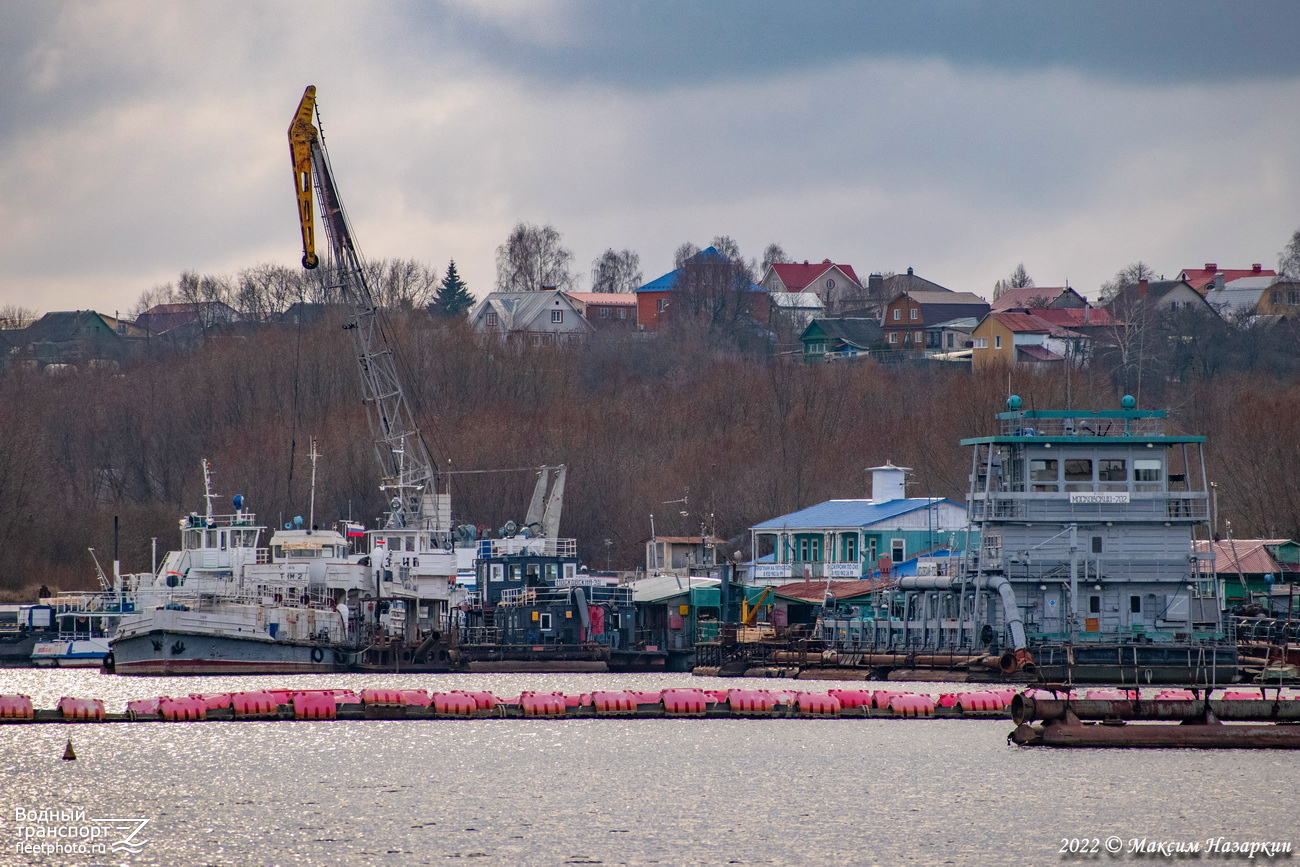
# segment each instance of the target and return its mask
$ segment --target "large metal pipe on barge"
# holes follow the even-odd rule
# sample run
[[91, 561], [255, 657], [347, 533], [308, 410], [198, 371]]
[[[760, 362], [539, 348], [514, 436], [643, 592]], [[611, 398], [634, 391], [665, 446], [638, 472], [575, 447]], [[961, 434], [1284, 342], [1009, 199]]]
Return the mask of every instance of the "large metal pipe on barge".
[[[1012, 699], [1012, 716], [1018, 727], [1007, 737], [1015, 745], [1076, 748], [1300, 749], [1300, 701], [1256, 699], [1208, 700], [1166, 699], [1045, 699], [1019, 693]], [[1045, 720], [1040, 726], [1030, 724], [1037, 719]]]
[[1176, 722], [1203, 717], [1207, 710], [1217, 719], [1227, 722], [1300, 722], [1300, 701], [1292, 700], [1242, 699], [1224, 700], [1152, 699], [1046, 699], [1018, 693], [1011, 701], [1012, 719], [1018, 724], [1042, 720], [1047, 721], [1064, 718], [1068, 711], [1080, 720], [1097, 721], [1155, 721]]

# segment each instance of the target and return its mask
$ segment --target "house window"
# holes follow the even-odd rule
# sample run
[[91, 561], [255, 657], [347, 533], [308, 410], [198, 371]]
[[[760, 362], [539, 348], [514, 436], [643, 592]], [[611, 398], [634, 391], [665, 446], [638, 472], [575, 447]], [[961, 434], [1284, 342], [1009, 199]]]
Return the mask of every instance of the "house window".
[[558, 324], [563, 322], [563, 310], [552, 310], [551, 313], [551, 322]]
[[995, 349], [1002, 349], [1002, 339], [1001, 335], [995, 335]]
[[600, 319], [610, 319], [610, 308], [606, 307], [600, 307], [598, 315]]
[[841, 557], [841, 562], [856, 562], [858, 559], [858, 538], [856, 534], [846, 534], [842, 536]]
[[901, 309], [895, 308], [893, 311], [893, 320], [897, 321], [901, 320]]
[[984, 337], [974, 338], [974, 342], [973, 349], [987, 349], [988, 347], [987, 338]]
[[905, 558], [905, 539], [891, 539], [891, 560], [895, 563], [902, 562]]
[[496, 327], [498, 324], [498, 314], [493, 311], [488, 311], [486, 314], [486, 327]]
[[954, 348], [954, 335], [951, 331], [946, 334], [946, 348], [950, 349]]
[[828, 290], [832, 290], [835, 288], [836, 284], [834, 279], [827, 279], [825, 282], [825, 288]]
[[909, 318], [912, 320], [917, 320], [919, 317], [919, 308], [911, 308], [909, 312]]
[[919, 345], [922, 341], [922, 331], [917, 331], [913, 333], [913, 342]]
[[1290, 305], [1295, 305], [1300, 304], [1300, 290], [1288, 290], [1287, 295], [1287, 303]]
[[888, 342], [891, 344], [897, 344], [898, 332], [890, 332], [888, 338]]
[[668, 299], [659, 299], [657, 303], [657, 309], [660, 313], [664, 312], [668, 305]]
[[627, 316], [627, 310], [623, 308], [619, 308], [617, 312], [617, 318], [621, 320], [626, 320]]

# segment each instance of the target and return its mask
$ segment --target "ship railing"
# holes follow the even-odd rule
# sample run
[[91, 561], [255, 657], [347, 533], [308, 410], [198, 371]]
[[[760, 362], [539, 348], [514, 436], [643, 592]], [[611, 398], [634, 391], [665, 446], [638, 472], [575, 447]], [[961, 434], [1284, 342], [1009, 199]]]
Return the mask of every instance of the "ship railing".
[[1001, 434], [1005, 436], [1072, 437], [1117, 437], [1121, 436], [1152, 437], [1164, 436], [1164, 418], [1132, 418], [1086, 414], [1082, 415], [1043, 416], [1000, 419]]
[[568, 538], [526, 537], [521, 535], [497, 539], [480, 539], [475, 544], [477, 557], [481, 559], [492, 557], [502, 557], [520, 555], [570, 557], [577, 557], [577, 539]]
[[[1206, 494], [1199, 492], [1177, 494], [1163, 491], [1155, 492], [1079, 492], [977, 492], [968, 499], [968, 513], [974, 521], [1019, 520], [1034, 517], [1047, 518], [1045, 511], [1052, 511], [1051, 520], [1071, 516], [1147, 520], [1162, 519], [1205, 520], [1209, 518], [1209, 502]], [[1070, 500], [1070, 493], [1127, 494], [1127, 501], [1111, 503], [1103, 502], [1077, 503]]]
[[460, 644], [474, 644], [478, 645], [487, 644], [499, 644], [499, 635], [497, 627], [479, 626], [457, 626], [456, 631], [457, 638]]
[[258, 528], [262, 527], [257, 522], [255, 514], [251, 512], [243, 512], [241, 513], [213, 515], [209, 517], [201, 515], [190, 515], [182, 520], [182, 529], [204, 529], [220, 527], [237, 527]]
[[[502, 592], [499, 604], [506, 607], [515, 606], [549, 604], [570, 604], [575, 601], [574, 590], [579, 588], [567, 586], [563, 587], [541, 587], [509, 589]], [[619, 604], [632, 604], [632, 588], [623, 586], [589, 585], [581, 588], [588, 603], [612, 602]]]

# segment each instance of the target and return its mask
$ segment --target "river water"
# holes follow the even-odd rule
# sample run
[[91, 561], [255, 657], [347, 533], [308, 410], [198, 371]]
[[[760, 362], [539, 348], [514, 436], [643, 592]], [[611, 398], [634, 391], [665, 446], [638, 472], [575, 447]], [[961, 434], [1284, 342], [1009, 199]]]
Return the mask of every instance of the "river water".
[[[1295, 754], [1268, 751], [1056, 750], [1009, 747], [1010, 721], [918, 720], [594, 720], [378, 721], [0, 725], [0, 864], [453, 864], [469, 858], [476, 864], [1025, 864], [1125, 860], [1138, 856], [1062, 856], [1059, 851], [1069, 838], [1168, 841], [1299, 841], [1293, 798], [1298, 770]], [[107, 709], [120, 711], [129, 699], [278, 687], [486, 689], [505, 697], [527, 689], [575, 693], [603, 689], [657, 690], [670, 686], [796, 689], [796, 681], [720, 679], [665, 674], [328, 675], [287, 677], [125, 678], [84, 671], [0, 670], [0, 694], [27, 693], [38, 707], [54, 707], [61, 696], [104, 698]], [[79, 810], [83, 819], [148, 819], [134, 839], [136, 854], [41, 854], [19, 848], [34, 811]], [[953, 684], [890, 684], [923, 692], [953, 691]], [[864, 684], [797, 683], [812, 692]], [[60, 760], [70, 736], [79, 760]]]

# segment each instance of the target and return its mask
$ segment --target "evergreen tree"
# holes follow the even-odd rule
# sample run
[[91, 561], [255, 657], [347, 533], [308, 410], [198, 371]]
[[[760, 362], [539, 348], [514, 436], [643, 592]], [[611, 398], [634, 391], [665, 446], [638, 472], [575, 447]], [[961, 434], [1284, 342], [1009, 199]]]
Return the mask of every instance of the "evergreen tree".
[[453, 259], [449, 263], [446, 275], [439, 285], [432, 306], [435, 313], [449, 318], [462, 315], [474, 305], [475, 299], [469, 292], [464, 281], [460, 278]]

